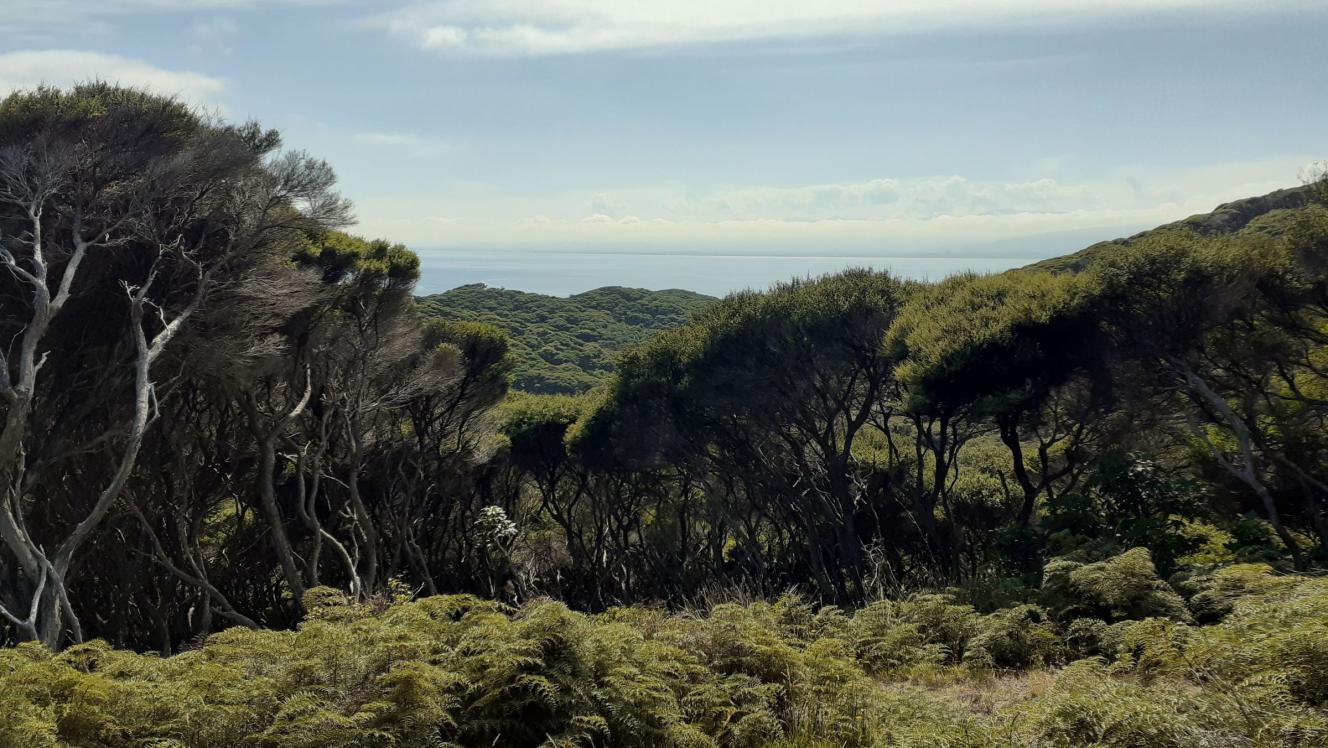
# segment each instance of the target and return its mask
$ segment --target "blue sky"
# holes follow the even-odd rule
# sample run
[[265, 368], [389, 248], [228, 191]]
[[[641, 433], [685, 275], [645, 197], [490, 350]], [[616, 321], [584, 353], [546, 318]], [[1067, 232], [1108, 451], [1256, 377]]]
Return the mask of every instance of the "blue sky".
[[313, 152], [334, 164], [359, 216], [358, 232], [401, 240], [427, 253], [448, 248], [555, 253], [568, 251], [746, 255], [1041, 257], [1204, 210], [1221, 201], [1295, 184], [1310, 162], [1328, 157], [1327, 4], [1317, 0], [1001, 0], [430, 0], [416, 3], [204, 0], [0, 0], [0, 90], [98, 77], [168, 91], [233, 118], [254, 118], [283, 132], [288, 146]]

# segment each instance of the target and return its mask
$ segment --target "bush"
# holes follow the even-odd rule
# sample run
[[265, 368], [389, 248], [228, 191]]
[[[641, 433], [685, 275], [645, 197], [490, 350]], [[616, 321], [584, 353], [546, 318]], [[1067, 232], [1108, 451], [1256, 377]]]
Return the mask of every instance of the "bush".
[[1053, 688], [1046, 696], [1023, 706], [1017, 711], [1024, 721], [1020, 731], [1033, 739], [1021, 744], [1049, 748], [1080, 748], [1087, 745], [1105, 748], [1199, 748], [1242, 744], [1237, 737], [1195, 709], [1196, 705], [1175, 689], [1145, 687], [1113, 678], [1098, 662], [1082, 661], [1071, 666], [1058, 677]]
[[1240, 599], [1257, 595], [1268, 595], [1293, 586], [1297, 583], [1295, 578], [1276, 575], [1271, 567], [1265, 564], [1239, 564], [1195, 575], [1183, 581], [1183, 591], [1190, 592], [1189, 607], [1198, 621], [1211, 622], [1220, 620], [1232, 612]]
[[982, 619], [964, 657], [964, 664], [983, 669], [1009, 669], [1048, 665], [1061, 661], [1065, 655], [1065, 645], [1058, 628], [1049, 618], [1045, 610], [1035, 605], [1023, 605], [990, 614]]
[[1262, 680], [1264, 686], [1275, 683], [1296, 701], [1318, 707], [1328, 706], [1328, 579], [1279, 578], [1256, 572], [1251, 581], [1249, 567], [1233, 567], [1230, 577], [1254, 582], [1255, 591], [1233, 601], [1231, 612], [1221, 624], [1198, 629], [1189, 653], [1200, 678], [1228, 685], [1243, 685]]
[[1091, 618], [1078, 618], [1069, 622], [1065, 629], [1064, 642], [1068, 657], [1075, 660], [1105, 655], [1107, 650], [1103, 647], [1109, 626], [1102, 620]]
[[1153, 616], [1162, 616], [1188, 621], [1190, 616], [1183, 599], [1158, 576], [1147, 548], [1133, 548], [1119, 555], [1100, 562], [1086, 564], [1062, 559], [1054, 560], [1044, 568], [1043, 595], [1048, 605], [1062, 621], [1084, 616], [1098, 618], [1106, 621], [1135, 620]]
[[[1059, 626], [1043, 608], [1025, 604], [983, 616], [945, 594], [878, 602], [856, 612], [816, 607], [797, 597], [682, 614], [627, 607], [590, 617], [545, 600], [517, 609], [465, 595], [359, 605], [330, 590], [312, 590], [305, 601], [311, 615], [297, 631], [230, 630], [214, 635], [198, 648], [168, 659], [120, 651], [96, 641], [55, 654], [32, 644], [0, 651], [0, 746], [7, 748], [214, 748], [242, 746], [436, 746], [756, 748], [960, 748], [1105, 746], [1182, 748], [1328, 746], [1328, 579], [1276, 576], [1265, 566], [1232, 566], [1192, 582], [1230, 609], [1219, 623], [1191, 626], [1173, 616], [1115, 622], [1083, 617]], [[1095, 605], [1139, 613], [1157, 585], [1136, 556], [1106, 571], [1085, 564], [1066, 571], [1062, 583]], [[1091, 577], [1127, 578], [1137, 594], [1127, 604], [1101, 598], [1072, 572], [1087, 569]], [[1046, 669], [1070, 658], [1084, 658], [1059, 672]]]
[[869, 673], [884, 673], [906, 667], [921, 665], [939, 665], [962, 656], [963, 649], [973, 632], [977, 617], [968, 606], [960, 606], [928, 597], [907, 602], [877, 601], [860, 610], [852, 617], [847, 633], [854, 645], [858, 659]]

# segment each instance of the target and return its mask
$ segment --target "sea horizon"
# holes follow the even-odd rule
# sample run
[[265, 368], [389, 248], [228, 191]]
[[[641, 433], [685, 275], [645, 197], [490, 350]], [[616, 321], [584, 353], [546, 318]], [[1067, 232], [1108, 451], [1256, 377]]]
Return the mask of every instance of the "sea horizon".
[[745, 290], [763, 290], [778, 282], [839, 272], [852, 268], [884, 269], [911, 280], [937, 281], [954, 274], [966, 272], [993, 273], [1068, 254], [1100, 242], [1134, 234], [1147, 226], [1124, 225], [1058, 232], [976, 243], [906, 247], [885, 239], [877, 247], [848, 245], [817, 252], [814, 248], [783, 245], [766, 249], [749, 246], [685, 248], [647, 246], [614, 248], [605, 246], [516, 248], [413, 247], [421, 261], [421, 278], [417, 286], [418, 295], [431, 295], [474, 283], [544, 295], [569, 296], [609, 285], [657, 290], [682, 289], [719, 297]]
[[564, 297], [607, 286], [617, 286], [655, 290], [680, 289], [718, 297], [748, 289], [760, 290], [794, 278], [813, 277], [854, 268], [884, 269], [908, 279], [934, 281], [961, 272], [998, 272], [1038, 261], [1038, 257], [896, 257], [861, 255], [810, 256], [715, 254], [680, 254], [538, 250], [506, 250], [492, 251], [436, 250], [421, 252], [422, 276], [417, 286], [417, 295], [430, 295], [473, 284]]

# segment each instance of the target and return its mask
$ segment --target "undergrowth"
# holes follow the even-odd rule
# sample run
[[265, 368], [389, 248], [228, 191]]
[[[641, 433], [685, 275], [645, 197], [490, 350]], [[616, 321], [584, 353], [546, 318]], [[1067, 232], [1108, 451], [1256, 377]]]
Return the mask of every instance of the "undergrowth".
[[1277, 575], [1267, 566], [1239, 565], [1188, 576], [1173, 587], [1158, 579], [1144, 551], [1133, 551], [1102, 563], [1049, 567], [1040, 605], [1026, 604], [984, 615], [947, 593], [876, 602], [854, 612], [814, 606], [796, 597], [677, 614], [639, 606], [588, 616], [546, 600], [515, 609], [470, 596], [443, 596], [371, 606], [353, 604], [329, 589], [310, 592], [307, 620], [295, 631], [231, 629], [171, 659], [120, 651], [94, 641], [55, 654], [33, 644], [0, 651], [0, 745], [27, 748], [70, 746], [178, 748], [385, 746], [696, 746], [812, 748], [890, 746], [925, 748], [1102, 746], [1164, 748], [1328, 746], [1328, 579]]

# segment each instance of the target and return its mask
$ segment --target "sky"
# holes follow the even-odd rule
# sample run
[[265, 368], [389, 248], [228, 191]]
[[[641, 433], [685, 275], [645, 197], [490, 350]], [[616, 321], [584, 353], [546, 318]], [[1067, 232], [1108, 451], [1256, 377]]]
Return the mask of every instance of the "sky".
[[305, 0], [0, 0], [0, 91], [98, 78], [170, 93], [231, 120], [254, 119], [283, 133], [285, 145], [328, 160], [357, 209], [356, 233], [405, 242], [424, 257], [424, 292], [475, 281], [558, 294], [609, 284], [691, 288], [716, 294], [850, 265], [892, 267], [905, 274], [932, 277], [968, 267], [987, 271], [1017, 265], [1211, 209], [1220, 202], [1298, 184], [1312, 163], [1328, 157], [1328, 3], [1318, 0], [439, 0], [366, 2]]

